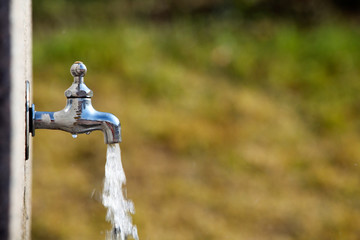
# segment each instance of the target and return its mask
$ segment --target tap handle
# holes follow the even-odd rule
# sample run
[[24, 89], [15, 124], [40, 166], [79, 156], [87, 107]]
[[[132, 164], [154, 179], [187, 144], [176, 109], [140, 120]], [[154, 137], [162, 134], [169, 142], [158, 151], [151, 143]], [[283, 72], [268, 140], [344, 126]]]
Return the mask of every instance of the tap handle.
[[87, 71], [87, 69], [85, 65], [86, 64], [82, 64], [84, 63], [80, 61], [77, 61], [71, 66], [70, 71], [73, 77], [84, 77]]
[[81, 62], [81, 61], [77, 61], [70, 67], [70, 72], [74, 78], [74, 82], [72, 84], [65, 92], [65, 96], [68, 98], [90, 98], [93, 96], [93, 92], [85, 85], [84, 81], [84, 77], [87, 71], [86, 65]]

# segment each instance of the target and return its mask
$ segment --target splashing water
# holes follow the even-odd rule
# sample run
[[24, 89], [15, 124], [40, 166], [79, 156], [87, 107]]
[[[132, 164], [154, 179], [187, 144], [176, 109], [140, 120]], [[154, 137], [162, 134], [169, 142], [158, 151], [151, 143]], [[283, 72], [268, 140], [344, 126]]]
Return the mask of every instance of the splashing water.
[[131, 201], [126, 199], [124, 195], [123, 186], [126, 182], [125, 174], [122, 166], [120, 148], [119, 144], [107, 144], [107, 158], [105, 168], [105, 176], [102, 200], [103, 205], [107, 208], [106, 220], [112, 223], [113, 230], [108, 232], [106, 236], [106, 240], [126, 240], [128, 236], [132, 236], [135, 240], [139, 240], [136, 226], [132, 224], [131, 214], [135, 213], [134, 205]]

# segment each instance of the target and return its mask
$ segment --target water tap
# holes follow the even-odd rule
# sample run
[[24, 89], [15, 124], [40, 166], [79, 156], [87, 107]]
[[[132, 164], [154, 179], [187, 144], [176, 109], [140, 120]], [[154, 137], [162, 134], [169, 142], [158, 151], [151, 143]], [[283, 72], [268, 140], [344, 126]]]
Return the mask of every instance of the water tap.
[[30, 109], [30, 127], [30, 131], [34, 137], [35, 133], [35, 129], [47, 129], [60, 130], [68, 132], [75, 136], [79, 134], [85, 133], [89, 134], [91, 131], [100, 130], [104, 133], [104, 140], [106, 144], [118, 143], [121, 142], [121, 131], [120, 120], [112, 114], [103, 112], [99, 112], [94, 109], [91, 102], [91, 97], [93, 96], [93, 92], [84, 84], [84, 77], [87, 71], [86, 67], [81, 61], [77, 61], [71, 66], [70, 71], [74, 79], [72, 85], [64, 92], [67, 99], [66, 105], [64, 109], [56, 112], [47, 112], [35, 111], [35, 107], [34, 103]]

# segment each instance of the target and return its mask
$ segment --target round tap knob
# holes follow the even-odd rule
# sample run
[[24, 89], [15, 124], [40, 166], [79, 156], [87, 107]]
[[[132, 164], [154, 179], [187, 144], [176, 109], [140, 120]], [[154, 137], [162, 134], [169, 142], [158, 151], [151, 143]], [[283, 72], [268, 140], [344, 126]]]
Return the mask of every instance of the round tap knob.
[[70, 73], [71, 73], [73, 77], [84, 77], [87, 71], [87, 69], [85, 65], [86, 64], [82, 64], [84, 63], [80, 61], [76, 61], [71, 67], [70, 69]]
[[74, 82], [72, 84], [65, 92], [65, 96], [68, 98], [90, 98], [93, 96], [93, 92], [85, 85], [84, 81], [84, 77], [87, 71], [86, 65], [81, 62], [81, 61], [77, 61], [70, 67], [70, 72], [74, 78]]

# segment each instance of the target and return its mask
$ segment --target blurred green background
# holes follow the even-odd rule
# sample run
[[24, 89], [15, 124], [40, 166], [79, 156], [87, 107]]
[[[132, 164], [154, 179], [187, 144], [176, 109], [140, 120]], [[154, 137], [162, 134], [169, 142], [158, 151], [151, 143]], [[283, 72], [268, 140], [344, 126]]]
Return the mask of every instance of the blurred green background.
[[[360, 44], [360, 2], [353, 0], [289, 0], [246, 0], [236, 1], [214, 0], [195, 0], [107, 1], [33, 0], [34, 35], [33, 39], [34, 75], [34, 102], [38, 111], [58, 111], [65, 106], [64, 92], [73, 81], [68, 69], [75, 60], [82, 60], [87, 66], [86, 84], [94, 91], [93, 104], [97, 110], [115, 114], [122, 121], [123, 141], [121, 145], [124, 168], [127, 176], [127, 194], [137, 208], [133, 220], [138, 228], [140, 239], [188, 240], [219, 239], [274, 239], [278, 240], [293, 239], [360, 239]], [[37, 130], [33, 142], [34, 150], [32, 238], [36, 240], [53, 240], [104, 239], [104, 232], [111, 227], [105, 220], [105, 212], [100, 199], [103, 180], [106, 148], [101, 131], [73, 138], [66, 132]]]

